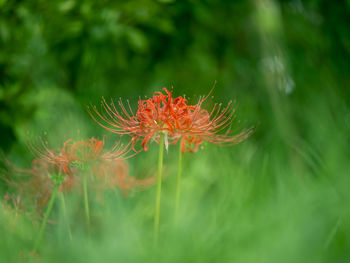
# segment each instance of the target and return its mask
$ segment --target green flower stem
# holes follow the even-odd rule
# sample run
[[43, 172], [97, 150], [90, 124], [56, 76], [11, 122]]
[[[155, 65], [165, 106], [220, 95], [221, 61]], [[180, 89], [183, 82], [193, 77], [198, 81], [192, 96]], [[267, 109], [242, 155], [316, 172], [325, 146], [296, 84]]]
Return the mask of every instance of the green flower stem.
[[154, 241], [156, 245], [158, 242], [159, 225], [160, 209], [161, 192], [162, 174], [163, 159], [164, 145], [164, 134], [160, 132], [159, 145], [158, 165], [157, 185], [156, 196], [155, 210], [154, 227]]
[[83, 173], [83, 191], [84, 199], [85, 213], [87, 226], [89, 232], [90, 226], [90, 214], [89, 209], [88, 194], [87, 183], [87, 179], [86, 170], [84, 170]]
[[66, 207], [64, 195], [61, 191], [60, 196], [62, 207], [63, 214], [64, 220], [68, 231], [68, 235], [71, 242], [72, 240], [72, 235], [68, 220]]
[[36, 252], [40, 243], [42, 236], [44, 231], [50, 214], [53, 207], [53, 206], [57, 192], [58, 192], [59, 186], [58, 184], [55, 184], [55, 187], [51, 195], [51, 196], [46, 212], [40, 228], [39, 233], [36, 239], [34, 247], [33, 252]]
[[175, 222], [177, 221], [178, 217], [179, 208], [180, 200], [180, 192], [181, 184], [182, 166], [182, 157], [183, 155], [181, 151], [181, 144], [179, 144], [178, 159], [178, 165], [177, 178], [176, 191], [175, 208]]

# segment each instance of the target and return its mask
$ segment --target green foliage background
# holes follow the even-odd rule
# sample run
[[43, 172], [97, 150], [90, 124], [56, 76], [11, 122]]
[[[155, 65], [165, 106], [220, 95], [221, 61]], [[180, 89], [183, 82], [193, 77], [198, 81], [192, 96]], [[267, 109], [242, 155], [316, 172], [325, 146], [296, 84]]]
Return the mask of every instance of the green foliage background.
[[[62, 228], [50, 227], [42, 253], [43, 262], [269, 262], [350, 262], [349, 167], [350, 139], [350, 73], [350, 1], [253, 0], [249, 1], [199, 0], [186, 1], [158, 0], [111, 1], [107, 0], [29, 1], [0, 0], [0, 149], [18, 166], [29, 167], [32, 157], [25, 146], [28, 138], [46, 133], [51, 143], [58, 146], [67, 138], [102, 137], [106, 132], [91, 120], [85, 109], [85, 105], [100, 103], [101, 97], [129, 99], [135, 107], [139, 97], [149, 96], [163, 87], [173, 88], [175, 96], [186, 94], [194, 103], [199, 95], [208, 93], [216, 80], [213, 101], [226, 103], [235, 98], [239, 104], [236, 125], [237, 130], [257, 124], [256, 133], [245, 142], [229, 149], [206, 145], [199, 153], [185, 156], [181, 224], [177, 227], [172, 227], [173, 206], [176, 165], [176, 150], [171, 147], [165, 158], [165, 174], [161, 221], [161, 245], [157, 251], [151, 246], [154, 187], [117, 203], [111, 196], [109, 204], [97, 211], [98, 236], [91, 241], [78, 230], [72, 245], [64, 241]], [[23, 221], [22, 228], [13, 232], [8, 230], [9, 216], [0, 212], [0, 262], [16, 262], [19, 252], [29, 247], [34, 230]], [[129, 162], [133, 176], [144, 176], [144, 171], [155, 172], [157, 147], [153, 143], [149, 152], [139, 154]], [[1, 182], [2, 195], [8, 186]]]

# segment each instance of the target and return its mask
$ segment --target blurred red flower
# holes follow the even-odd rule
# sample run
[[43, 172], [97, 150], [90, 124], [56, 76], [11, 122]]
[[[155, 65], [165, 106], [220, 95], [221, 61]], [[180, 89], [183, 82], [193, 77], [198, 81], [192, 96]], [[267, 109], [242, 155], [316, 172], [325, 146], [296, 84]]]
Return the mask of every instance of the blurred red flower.
[[[28, 197], [28, 200], [32, 200], [36, 209], [40, 212], [43, 206], [45, 206], [51, 195], [55, 185], [52, 175], [63, 175], [63, 180], [60, 185], [59, 190], [64, 193], [70, 192], [77, 188], [80, 188], [81, 182], [81, 174], [82, 172], [80, 168], [90, 166], [93, 172], [92, 175], [98, 177], [99, 171], [94, 168], [99, 167], [99, 170], [117, 163], [120, 167], [122, 161], [136, 154], [135, 153], [129, 154], [131, 150], [131, 142], [124, 145], [119, 141], [109, 150], [105, 149], [105, 143], [101, 140], [92, 138], [75, 142], [71, 139], [65, 141], [62, 148], [54, 151], [41, 137], [27, 142], [30, 150], [36, 157], [32, 162], [31, 169], [22, 169], [18, 168], [5, 159], [9, 172], [6, 172], [7, 176], [0, 177], [9, 184], [19, 195]], [[114, 174], [121, 173], [120, 177], [125, 177], [125, 170], [119, 169], [111, 172]], [[119, 186], [122, 184], [117, 184], [114, 186]]]

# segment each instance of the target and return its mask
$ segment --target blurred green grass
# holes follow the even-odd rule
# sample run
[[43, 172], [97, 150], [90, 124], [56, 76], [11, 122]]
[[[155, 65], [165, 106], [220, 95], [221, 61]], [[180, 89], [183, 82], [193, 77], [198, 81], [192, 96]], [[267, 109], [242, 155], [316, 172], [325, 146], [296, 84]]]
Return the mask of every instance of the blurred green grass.
[[[18, 2], [9, 0], [0, 2], [0, 127], [3, 138], [0, 145], [7, 158], [20, 167], [29, 167], [32, 157], [26, 147], [26, 140], [32, 136], [41, 136], [46, 132], [50, 143], [57, 148], [67, 138], [102, 137], [106, 132], [92, 121], [84, 107], [90, 103], [98, 104], [101, 97], [130, 99], [134, 106], [139, 97], [148, 96], [165, 86], [173, 88], [175, 96], [186, 94], [193, 103], [199, 95], [208, 93], [216, 79], [213, 101], [226, 102], [234, 98], [239, 103], [235, 125], [242, 128], [257, 125], [256, 133], [246, 141], [233, 147], [223, 148], [207, 145], [196, 154], [187, 154], [184, 159], [183, 183], [179, 224], [175, 226], [173, 221], [176, 173], [176, 147], [171, 147], [165, 156], [159, 248], [153, 248], [153, 222], [155, 186], [126, 198], [109, 191], [105, 192], [105, 205], [92, 204], [93, 233], [90, 239], [85, 232], [83, 210], [80, 197], [72, 195], [66, 199], [73, 231], [73, 242], [69, 242], [64, 224], [50, 224], [45, 233], [40, 252], [42, 262], [328, 262], [350, 262], [349, 165], [350, 148], [349, 71], [350, 37], [346, 22], [350, 8], [348, 1], [335, 4], [322, 0], [309, 2], [297, 1], [147, 1], [82, 1]], [[39, 225], [30, 215], [17, 219], [0, 202], [0, 262], [29, 262], [26, 253], [31, 250]], [[131, 176], [148, 176], [156, 173], [157, 148], [154, 143], [147, 153], [141, 153], [128, 161]], [[8, 190], [6, 184], [0, 182], [1, 196]], [[52, 216], [59, 216], [59, 201]], [[107, 135], [112, 142], [117, 136]]]

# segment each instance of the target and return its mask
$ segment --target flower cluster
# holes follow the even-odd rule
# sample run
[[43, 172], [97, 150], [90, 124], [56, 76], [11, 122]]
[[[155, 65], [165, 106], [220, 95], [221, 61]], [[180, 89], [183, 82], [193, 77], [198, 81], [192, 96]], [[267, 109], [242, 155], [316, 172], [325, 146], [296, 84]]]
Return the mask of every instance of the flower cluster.
[[[5, 195], [4, 202], [7, 206], [12, 202], [12, 206], [17, 209], [26, 205], [22, 200], [32, 200], [35, 208], [42, 220], [41, 228], [34, 244], [33, 255], [37, 250], [57, 194], [61, 192], [63, 216], [65, 218], [65, 199], [63, 194], [70, 193], [79, 188], [84, 204], [87, 231], [90, 232], [90, 224], [89, 191], [94, 189], [96, 199], [103, 201], [102, 190], [119, 188], [124, 197], [135, 190], [145, 188], [156, 183], [156, 200], [154, 218], [154, 230], [155, 244], [158, 239], [160, 211], [164, 144], [168, 151], [168, 145], [179, 143], [178, 166], [175, 205], [175, 220], [178, 214], [180, 199], [180, 188], [183, 154], [187, 152], [197, 152], [199, 147], [205, 142], [220, 145], [233, 145], [242, 141], [252, 134], [252, 127], [237, 133], [232, 133], [231, 128], [235, 113], [235, 106], [231, 101], [225, 106], [216, 103], [209, 111], [203, 106], [211, 92], [206, 96], [201, 96], [196, 104], [192, 104], [183, 96], [173, 97], [172, 93], [164, 87], [163, 92], [155, 92], [151, 98], [138, 101], [138, 107], [134, 111], [128, 101], [126, 107], [120, 98], [117, 108], [113, 101], [109, 104], [103, 98], [101, 111], [94, 106], [87, 111], [97, 123], [112, 133], [131, 136], [130, 141], [125, 145], [118, 140], [111, 149], [106, 149], [105, 141], [94, 138], [76, 141], [70, 139], [65, 141], [61, 149], [54, 150], [41, 138], [28, 142], [29, 150], [37, 157], [33, 160], [31, 168], [26, 170], [16, 168], [8, 162], [8, 167], [12, 166], [15, 176], [3, 176], [0, 172], [0, 177], [16, 190], [14, 195]], [[129, 167], [125, 160], [141, 151], [136, 149], [139, 142], [142, 150], [147, 151], [152, 141], [159, 144], [158, 165], [157, 177], [151, 177], [144, 179], [129, 176]], [[68, 236], [72, 236], [69, 223], [66, 219]], [[44, 206], [46, 211], [42, 213]]]
[[142, 140], [141, 145], [144, 151], [148, 150], [148, 142], [151, 140], [158, 142], [160, 133], [165, 133], [165, 144], [175, 144], [181, 140], [181, 149], [183, 153], [188, 152], [196, 152], [201, 144], [205, 141], [219, 145], [232, 145], [240, 142], [248, 137], [252, 132], [251, 128], [234, 135], [230, 135], [230, 129], [233, 119], [235, 111], [234, 103], [230, 102], [225, 108], [220, 104], [215, 104], [211, 111], [208, 111], [202, 107], [209, 95], [205, 97], [201, 97], [196, 105], [190, 105], [187, 99], [181, 96], [173, 98], [171, 92], [164, 88], [165, 94], [156, 91], [151, 99], [139, 100], [136, 114], [134, 114], [129, 102], [126, 108], [120, 99], [118, 103], [120, 109], [118, 110], [113, 101], [109, 105], [103, 98], [101, 112], [94, 106], [91, 111], [88, 107], [89, 113], [97, 123], [109, 131], [119, 134], [127, 134], [132, 137], [133, 147], [138, 140]]

